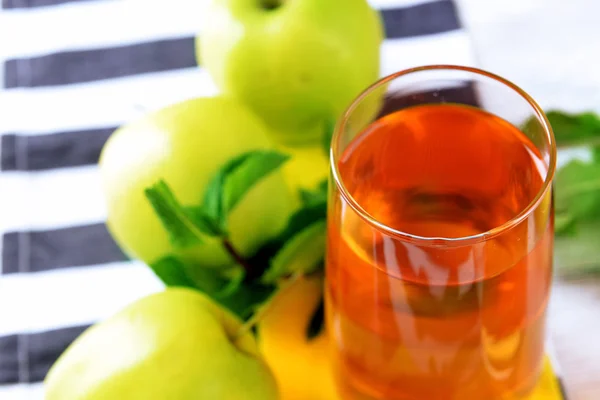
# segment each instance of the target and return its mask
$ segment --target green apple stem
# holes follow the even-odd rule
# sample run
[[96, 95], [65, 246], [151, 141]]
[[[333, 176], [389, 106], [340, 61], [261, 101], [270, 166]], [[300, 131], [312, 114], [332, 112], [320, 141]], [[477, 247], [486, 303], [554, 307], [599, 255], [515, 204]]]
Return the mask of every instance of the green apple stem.
[[261, 6], [266, 10], [274, 10], [282, 6], [285, 1], [286, 0], [261, 0]]

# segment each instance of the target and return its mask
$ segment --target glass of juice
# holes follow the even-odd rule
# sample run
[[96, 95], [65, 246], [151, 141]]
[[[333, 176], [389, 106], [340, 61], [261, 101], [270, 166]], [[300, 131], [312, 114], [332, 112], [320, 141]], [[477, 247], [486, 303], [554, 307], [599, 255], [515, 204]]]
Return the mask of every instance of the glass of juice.
[[525, 398], [535, 385], [543, 364], [547, 307], [552, 277], [553, 219], [552, 182], [555, 170], [556, 148], [551, 128], [544, 113], [529, 95], [507, 80], [481, 70], [455, 66], [427, 66], [399, 72], [372, 85], [354, 101], [336, 127], [331, 149], [331, 179], [329, 193], [326, 298], [327, 329], [331, 339], [336, 380], [342, 400], [488, 400]]

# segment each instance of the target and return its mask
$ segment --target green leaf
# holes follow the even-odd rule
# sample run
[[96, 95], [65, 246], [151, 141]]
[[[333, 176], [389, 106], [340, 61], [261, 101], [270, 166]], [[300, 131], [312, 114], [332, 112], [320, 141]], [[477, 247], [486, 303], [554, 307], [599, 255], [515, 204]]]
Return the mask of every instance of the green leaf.
[[600, 146], [593, 148], [593, 158], [596, 163], [600, 163]]
[[246, 319], [250, 317], [253, 311], [270, 297], [275, 291], [275, 286], [269, 285], [265, 285], [254, 282], [244, 282], [244, 274], [242, 269], [239, 274], [228, 279], [221, 276], [217, 270], [207, 268], [197, 267], [194, 272], [195, 281], [197, 288], [241, 318]]
[[207, 187], [202, 207], [206, 215], [215, 222], [220, 232], [225, 233], [227, 229], [227, 215], [239, 202], [245, 196], [247, 192], [264, 178], [279, 168], [289, 159], [288, 155], [273, 150], [256, 150], [241, 155], [233, 159], [217, 172]]
[[266, 270], [271, 268], [271, 263], [274, 258], [287, 244], [294, 237], [312, 225], [318, 222], [325, 222], [327, 213], [327, 202], [325, 197], [321, 197], [318, 201], [311, 202], [298, 209], [290, 218], [285, 228], [280, 234], [263, 245], [248, 261], [249, 264], [255, 266], [263, 266], [264, 271], [258, 271], [257, 276], [263, 275]]
[[286, 162], [290, 159], [289, 155], [274, 151], [256, 151], [249, 154], [245, 161], [227, 176], [226, 197], [226, 204], [228, 211], [233, 209], [252, 187], [258, 183], [267, 176], [281, 167]]
[[207, 212], [203, 208], [202, 206], [195, 206], [193, 207], [186, 207], [185, 210], [186, 214], [195, 225], [200, 227], [200, 230], [204, 233], [210, 236], [216, 237], [220, 237], [224, 236], [224, 232], [220, 228], [216, 220], [208, 216]]
[[236, 169], [250, 156], [247, 152], [231, 160], [220, 169], [214, 176], [207, 186], [203, 202], [201, 208], [212, 220], [214, 220], [219, 230], [224, 230], [227, 212], [225, 201], [225, 184], [227, 175], [231, 174]]
[[576, 220], [572, 215], [567, 212], [555, 212], [555, 216], [554, 229], [556, 235], [568, 235], [572, 234], [576, 229]]
[[183, 248], [195, 245], [202, 243], [202, 234], [213, 235], [211, 227], [205, 223], [205, 218], [199, 218], [198, 213], [191, 213], [178, 202], [168, 185], [162, 180], [145, 190], [145, 194], [155, 211], [163, 226], [169, 234], [169, 238], [173, 246]]
[[600, 118], [595, 114], [591, 112], [576, 114], [571, 114], [558, 111], [549, 111], [546, 114], [554, 131], [558, 147], [586, 146], [587, 145], [596, 146], [600, 145]]
[[325, 310], [324, 300], [323, 296], [322, 296], [311, 318], [307, 327], [306, 333], [306, 337], [308, 341], [316, 338], [323, 331], [325, 322], [324, 320]]
[[265, 284], [244, 282], [245, 275], [243, 269], [238, 269], [231, 277], [223, 277], [219, 270], [212, 269], [186, 263], [174, 256], [167, 256], [149, 266], [166, 286], [177, 287], [188, 287], [204, 293], [212, 299], [243, 319], [249, 318], [257, 307], [261, 305], [274, 294], [277, 287]]
[[243, 320], [249, 319], [256, 310], [273, 296], [277, 290], [277, 286], [273, 285], [265, 285], [257, 283], [245, 283], [239, 287], [239, 289], [229, 296], [222, 298], [216, 300]]
[[[555, 183], [555, 207], [557, 214], [564, 218], [569, 218], [575, 221], [595, 217], [600, 215], [600, 164], [596, 163], [589, 163], [578, 160], [573, 160], [557, 172]], [[565, 221], [558, 221], [562, 223]]]
[[321, 220], [302, 230], [288, 240], [284, 244], [271, 260], [269, 268], [262, 277], [262, 282], [271, 284], [275, 283], [281, 278], [289, 275], [293, 273], [308, 273], [312, 272], [319, 267], [323, 259], [325, 253], [326, 237], [326, 225], [325, 221]]
[[300, 196], [301, 200], [304, 205], [308, 205], [322, 203], [327, 201], [328, 180], [326, 179], [321, 181], [314, 190], [300, 189]]
[[326, 220], [327, 214], [327, 203], [326, 199], [321, 199], [320, 201], [311, 203], [301, 208], [291, 216], [285, 229], [277, 238], [280, 242], [285, 243], [297, 234], [297, 233], [318, 221]]
[[152, 270], [166, 286], [176, 286], [181, 287], [196, 288], [195, 284], [189, 277], [186, 272], [184, 263], [176, 257], [168, 255], [164, 257], [153, 264], [149, 265]]
[[555, 238], [554, 251], [555, 264], [560, 275], [571, 277], [575, 276], [600, 273], [600, 219], [581, 222], [574, 233], [566, 236], [560, 236]]

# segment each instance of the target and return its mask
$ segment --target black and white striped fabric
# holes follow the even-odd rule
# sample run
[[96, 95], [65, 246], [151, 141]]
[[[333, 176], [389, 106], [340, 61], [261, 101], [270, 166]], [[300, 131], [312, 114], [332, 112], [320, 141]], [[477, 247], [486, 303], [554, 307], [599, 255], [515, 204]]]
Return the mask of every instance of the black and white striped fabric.
[[[106, 211], [103, 205], [96, 163], [103, 144], [115, 128], [142, 113], [185, 99], [216, 94], [217, 90], [206, 71], [196, 66], [194, 51], [194, 36], [199, 29], [198, 18], [205, 4], [203, 0], [3, 0], [0, 15], [0, 61], [3, 87], [0, 91], [0, 249], [0, 400], [43, 399], [43, 380], [50, 366], [67, 346], [89, 325], [114, 313], [130, 302], [163, 288], [153, 274], [139, 262], [127, 260], [109, 235], [104, 225]], [[382, 48], [382, 76], [410, 66], [437, 63], [472, 65], [474, 61], [468, 36], [461, 28], [455, 4], [450, 0], [371, 0], [372, 5], [382, 11], [387, 39]]]

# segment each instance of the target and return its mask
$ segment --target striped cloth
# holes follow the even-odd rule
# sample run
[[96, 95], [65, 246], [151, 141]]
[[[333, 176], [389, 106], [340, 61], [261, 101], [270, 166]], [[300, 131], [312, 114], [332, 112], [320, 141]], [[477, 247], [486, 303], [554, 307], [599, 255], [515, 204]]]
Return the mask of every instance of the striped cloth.
[[[102, 200], [96, 163], [103, 144], [115, 128], [140, 114], [184, 99], [215, 94], [217, 90], [206, 71], [195, 66], [194, 35], [199, 29], [197, 21], [204, 5], [203, 0], [3, 0], [0, 15], [0, 61], [3, 87], [0, 93], [0, 249], [0, 400], [43, 399], [42, 382], [50, 366], [67, 346], [89, 325], [114, 313], [130, 302], [162, 288], [161, 283], [139, 262], [127, 260], [108, 234], [104, 224], [106, 213]], [[451, 0], [371, 0], [372, 5], [382, 11], [387, 37], [382, 48], [382, 76], [412, 66], [436, 63], [472, 65], [474, 61], [468, 36], [461, 28], [456, 7]]]

